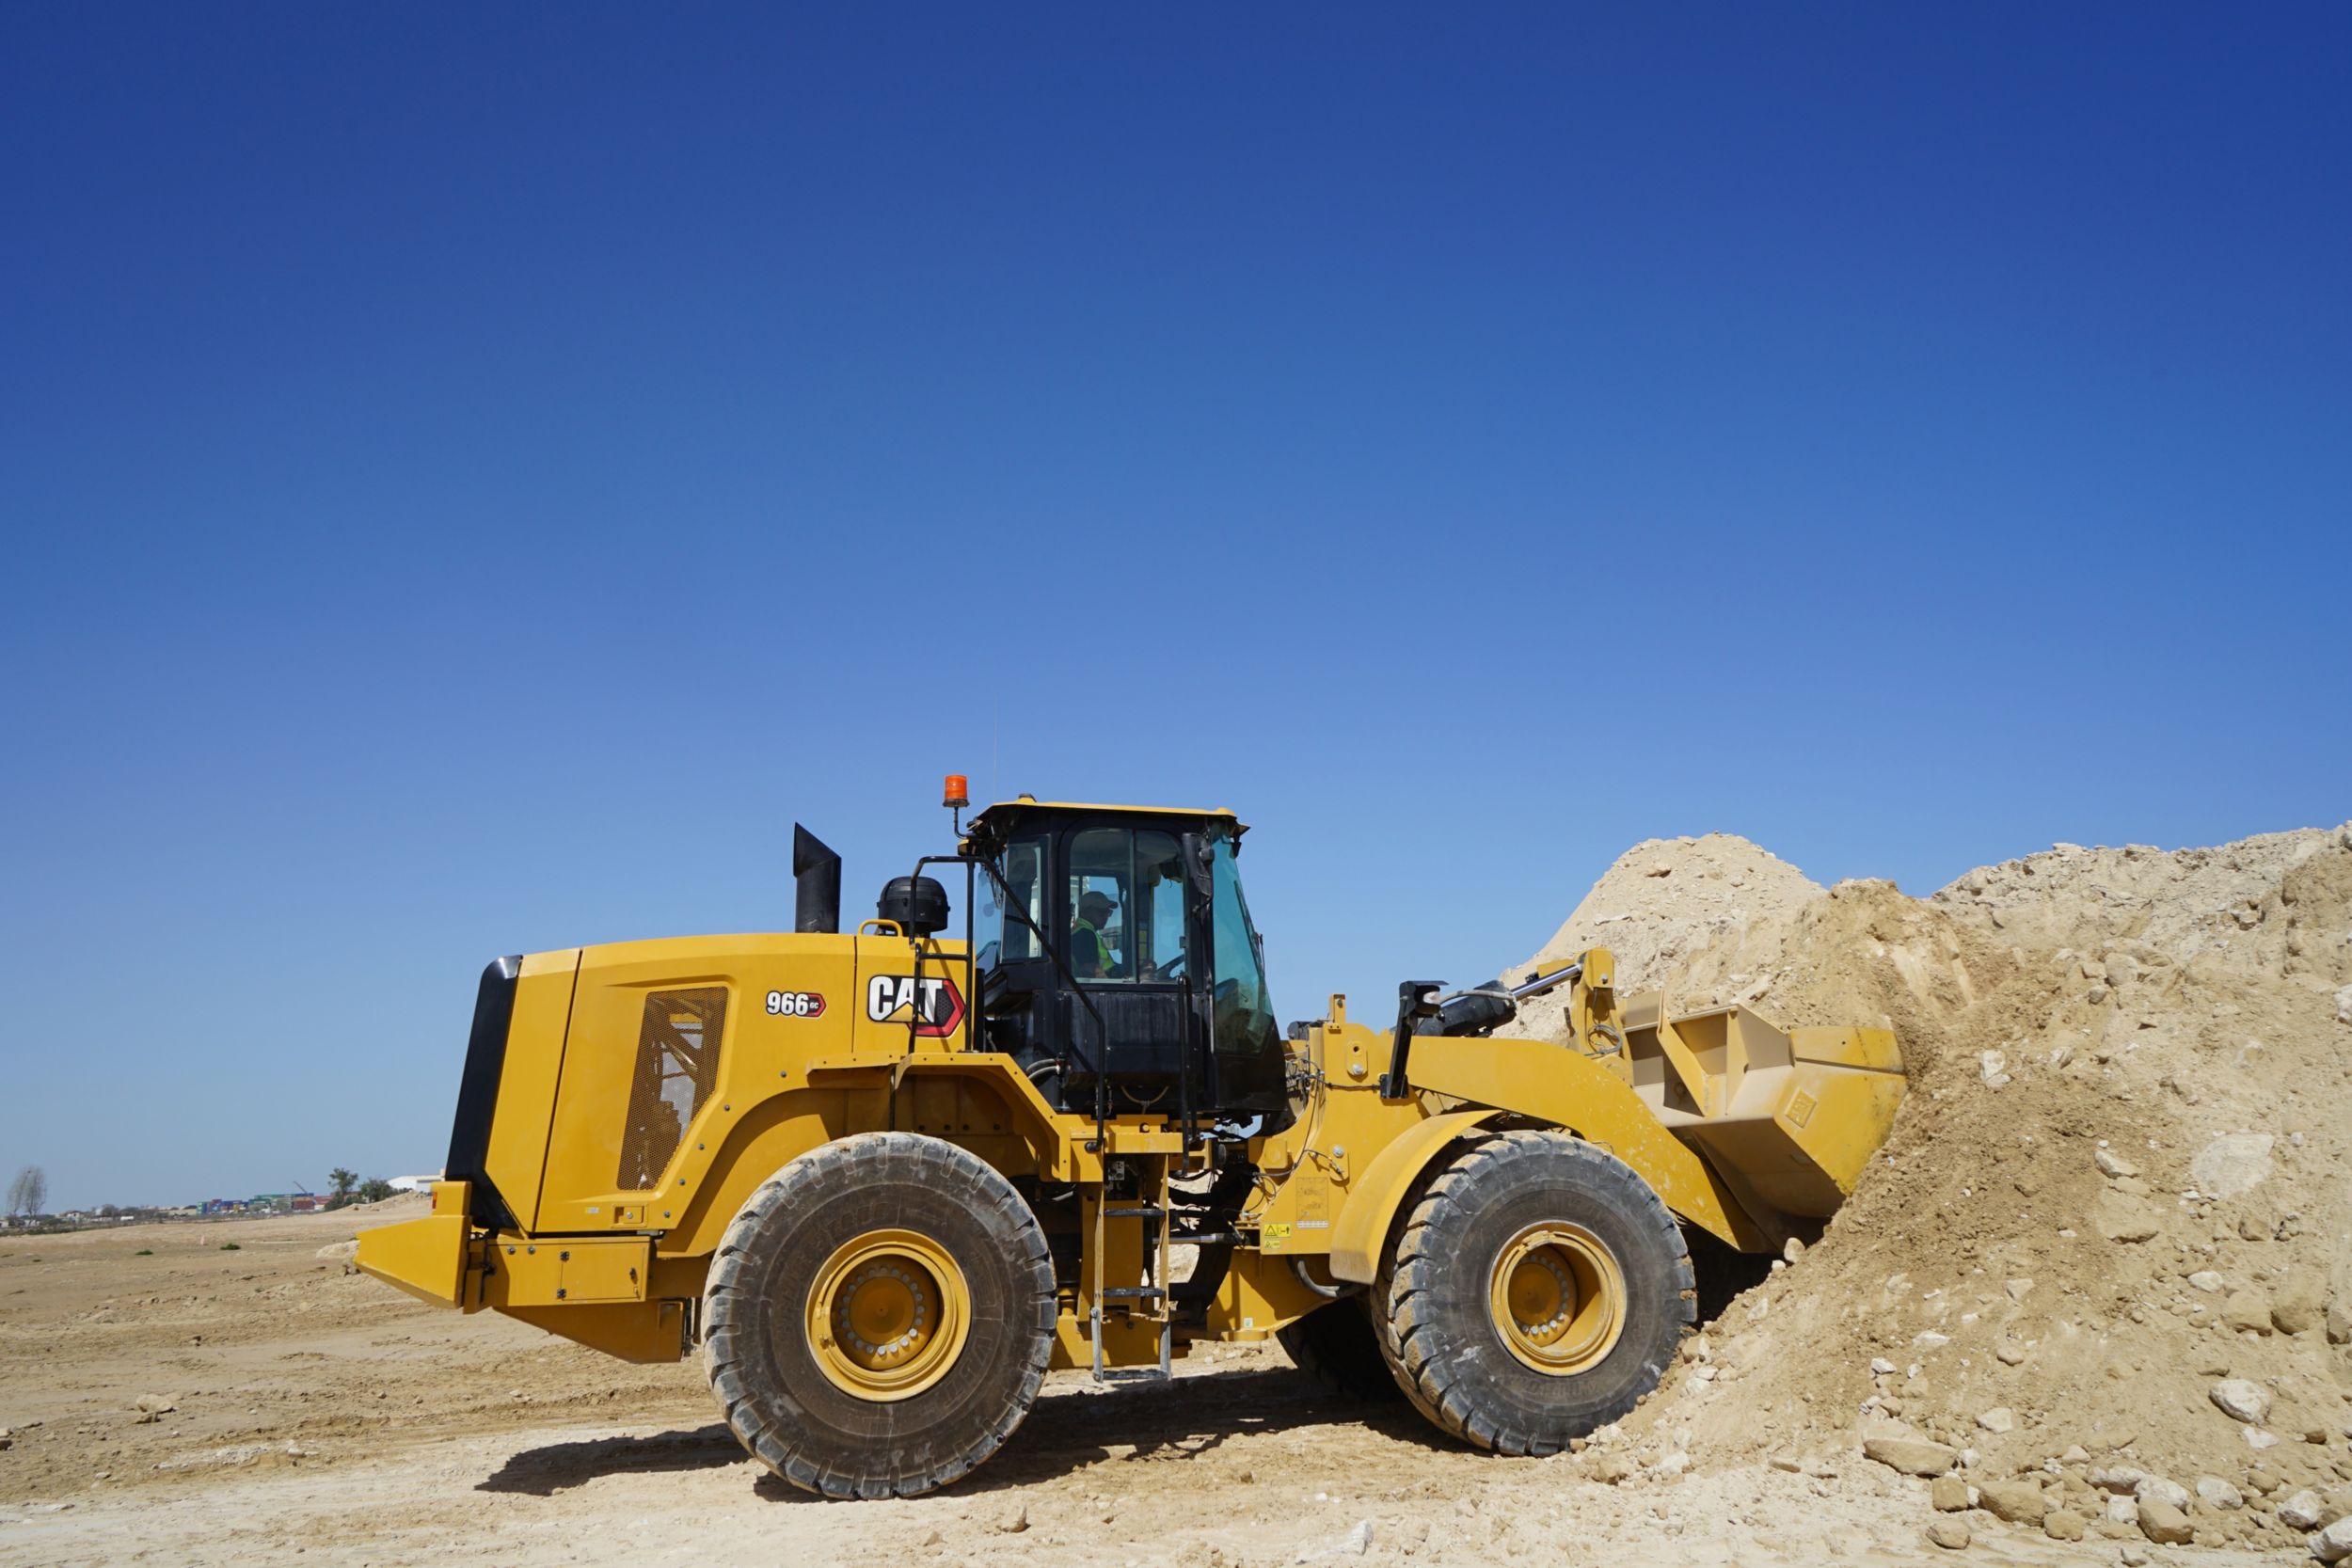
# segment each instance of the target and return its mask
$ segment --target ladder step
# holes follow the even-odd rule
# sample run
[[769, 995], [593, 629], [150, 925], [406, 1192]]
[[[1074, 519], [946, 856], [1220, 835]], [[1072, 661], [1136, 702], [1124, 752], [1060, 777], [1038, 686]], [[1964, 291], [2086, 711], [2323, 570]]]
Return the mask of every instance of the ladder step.
[[1134, 1207], [1111, 1208], [1102, 1211], [1106, 1217], [1127, 1218], [1132, 1217], [1152, 1219], [1164, 1218], [1167, 1212], [1160, 1207]]
[[1166, 1291], [1160, 1287], [1120, 1287], [1101, 1290], [1097, 1293], [1101, 1298], [1124, 1300], [1135, 1299], [1154, 1300], [1165, 1299]]
[[1171, 1380], [1174, 1372], [1157, 1368], [1139, 1368], [1136, 1369], [1104, 1369], [1092, 1374], [1097, 1382], [1154, 1382]]

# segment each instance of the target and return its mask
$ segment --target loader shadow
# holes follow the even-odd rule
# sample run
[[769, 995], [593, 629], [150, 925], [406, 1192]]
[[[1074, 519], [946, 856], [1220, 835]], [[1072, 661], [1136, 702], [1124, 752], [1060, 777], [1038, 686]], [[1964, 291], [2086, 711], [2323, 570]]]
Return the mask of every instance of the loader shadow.
[[[996, 1456], [949, 1492], [967, 1496], [1034, 1484], [1102, 1466], [1191, 1461], [1218, 1449], [1232, 1438], [1339, 1421], [1368, 1428], [1414, 1448], [1444, 1447], [1443, 1440], [1407, 1406], [1362, 1403], [1335, 1396], [1307, 1375], [1288, 1369], [1201, 1372], [1166, 1383], [1101, 1390], [1084, 1383], [1046, 1390], [1021, 1429]], [[547, 1497], [612, 1475], [712, 1470], [745, 1463], [748, 1457], [728, 1428], [715, 1421], [704, 1427], [639, 1436], [620, 1435], [548, 1444], [516, 1451], [474, 1489]], [[764, 1472], [753, 1487], [758, 1497], [774, 1502], [816, 1503], [823, 1500]]]
[[546, 1497], [609, 1475], [691, 1471], [718, 1468], [746, 1460], [746, 1453], [725, 1424], [715, 1421], [702, 1428], [640, 1436], [626, 1435], [555, 1443], [519, 1450], [508, 1457], [497, 1471], [476, 1483], [475, 1490]]

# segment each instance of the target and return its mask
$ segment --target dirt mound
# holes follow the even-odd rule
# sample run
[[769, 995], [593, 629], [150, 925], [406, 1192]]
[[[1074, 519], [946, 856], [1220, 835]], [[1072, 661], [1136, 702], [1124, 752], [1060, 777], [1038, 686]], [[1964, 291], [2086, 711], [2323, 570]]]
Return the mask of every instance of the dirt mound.
[[[1650, 1404], [1578, 1462], [1613, 1470], [1687, 1452], [1689, 1464], [1851, 1462], [1869, 1436], [1946, 1444], [1964, 1482], [2025, 1515], [2058, 1509], [2117, 1538], [2139, 1539], [2147, 1499], [2177, 1504], [2200, 1544], [2300, 1548], [2311, 1511], [2352, 1513], [2344, 1387], [2352, 1381], [2352, 1298], [2342, 1243], [2352, 1229], [2346, 1113], [2352, 1102], [2352, 825], [2173, 852], [2067, 847], [1974, 872], [1925, 900], [1881, 882], [1847, 882], [1726, 925], [1729, 870], [1786, 899], [1804, 879], [1754, 846], [1721, 838], [1639, 847], [1609, 872], [1554, 942], [1607, 942], [1632, 984], [1665, 984], [1688, 1003], [1745, 1000], [1780, 1023], [1880, 1022], [1898, 1031], [1913, 1081], [1892, 1137], [1859, 1191], [1814, 1247], [1732, 1302]], [[1670, 889], [1678, 881], [1707, 895], [1677, 920]], [[1701, 848], [1718, 877], [1684, 877]], [[1556, 1035], [1554, 1007], [1524, 1022]]]
[[1694, 949], [1732, 938], [1755, 926], [1787, 916], [1823, 891], [1802, 872], [1742, 837], [1712, 832], [1702, 837], [1645, 841], [1625, 853], [1534, 958], [1505, 973], [1513, 978], [1563, 962], [1594, 946], [1607, 946], [1617, 958], [1621, 987], [1640, 990], [1665, 982]]

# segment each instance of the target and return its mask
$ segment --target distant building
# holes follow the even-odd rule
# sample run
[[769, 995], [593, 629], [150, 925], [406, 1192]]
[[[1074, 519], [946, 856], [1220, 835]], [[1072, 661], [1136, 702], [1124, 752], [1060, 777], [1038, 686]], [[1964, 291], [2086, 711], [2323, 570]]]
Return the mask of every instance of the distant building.
[[389, 1184], [396, 1193], [420, 1193], [428, 1192], [435, 1181], [441, 1180], [439, 1172], [427, 1175], [403, 1176], [390, 1179]]

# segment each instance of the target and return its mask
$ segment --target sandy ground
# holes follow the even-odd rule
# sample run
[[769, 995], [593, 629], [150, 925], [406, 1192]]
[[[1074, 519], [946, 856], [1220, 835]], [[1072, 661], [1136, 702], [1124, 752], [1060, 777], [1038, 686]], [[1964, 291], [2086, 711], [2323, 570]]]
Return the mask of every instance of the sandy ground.
[[[0, 1251], [0, 1563], [24, 1564], [322, 1562], [391, 1564], [465, 1557], [516, 1564], [669, 1561], [1275, 1564], [1319, 1558], [1351, 1560], [1368, 1521], [1363, 1560], [1482, 1563], [1565, 1554], [1593, 1564], [1918, 1561], [1927, 1486], [1855, 1459], [1789, 1474], [1762, 1465], [1627, 1486], [1583, 1480], [1560, 1462], [1498, 1460], [1453, 1447], [1406, 1411], [1356, 1406], [1327, 1396], [1271, 1346], [1209, 1347], [1170, 1385], [1096, 1390], [1082, 1374], [1057, 1374], [1014, 1442], [965, 1484], [930, 1498], [876, 1504], [823, 1502], [769, 1478], [722, 1429], [693, 1367], [627, 1368], [488, 1313], [468, 1318], [411, 1302], [317, 1254], [355, 1227], [333, 1215], [7, 1240]], [[2115, 1562], [2112, 1542], [2062, 1546], [2028, 1530], [1979, 1523], [1969, 1558], [1996, 1563]], [[174, 1406], [143, 1421], [139, 1401]], [[2214, 1564], [2262, 1559], [2194, 1552]]]
[[[1454, 1446], [1401, 1405], [1355, 1405], [1327, 1394], [1270, 1345], [1204, 1347], [1171, 1384], [1096, 1389], [1082, 1373], [1057, 1374], [1009, 1447], [961, 1485], [922, 1500], [834, 1504], [795, 1492], [744, 1456], [718, 1420], [695, 1365], [629, 1368], [503, 1318], [435, 1309], [346, 1270], [331, 1250], [359, 1227], [417, 1212], [421, 1198], [335, 1215], [0, 1239], [0, 1564], [493, 1561], [1269, 1565], [1306, 1562], [1829, 1563], [2223, 1564], [2312, 1560], [2300, 1514], [2352, 1515], [2352, 828], [2193, 850], [2057, 848], [1976, 872], [1923, 901], [1879, 882], [1820, 888], [1753, 845], [1722, 835], [1640, 845], [1607, 874], [1551, 946], [1611, 941], [1631, 981], [1760, 1006], [1786, 1022], [1885, 1022], [1903, 1039], [1913, 1085], [1892, 1138], [1846, 1211], [1793, 1264], [1710, 1286], [1710, 1322], [1644, 1408], [1571, 1456], [1505, 1461]], [[1956, 1512], [1933, 1511], [1929, 1482], [1862, 1457], [1874, 1436], [1937, 1451]], [[2133, 1493], [2175, 1495], [2187, 1544], [2156, 1544]], [[2267, 1414], [2245, 1422], [2217, 1407], [2222, 1381], [2259, 1395]]]

